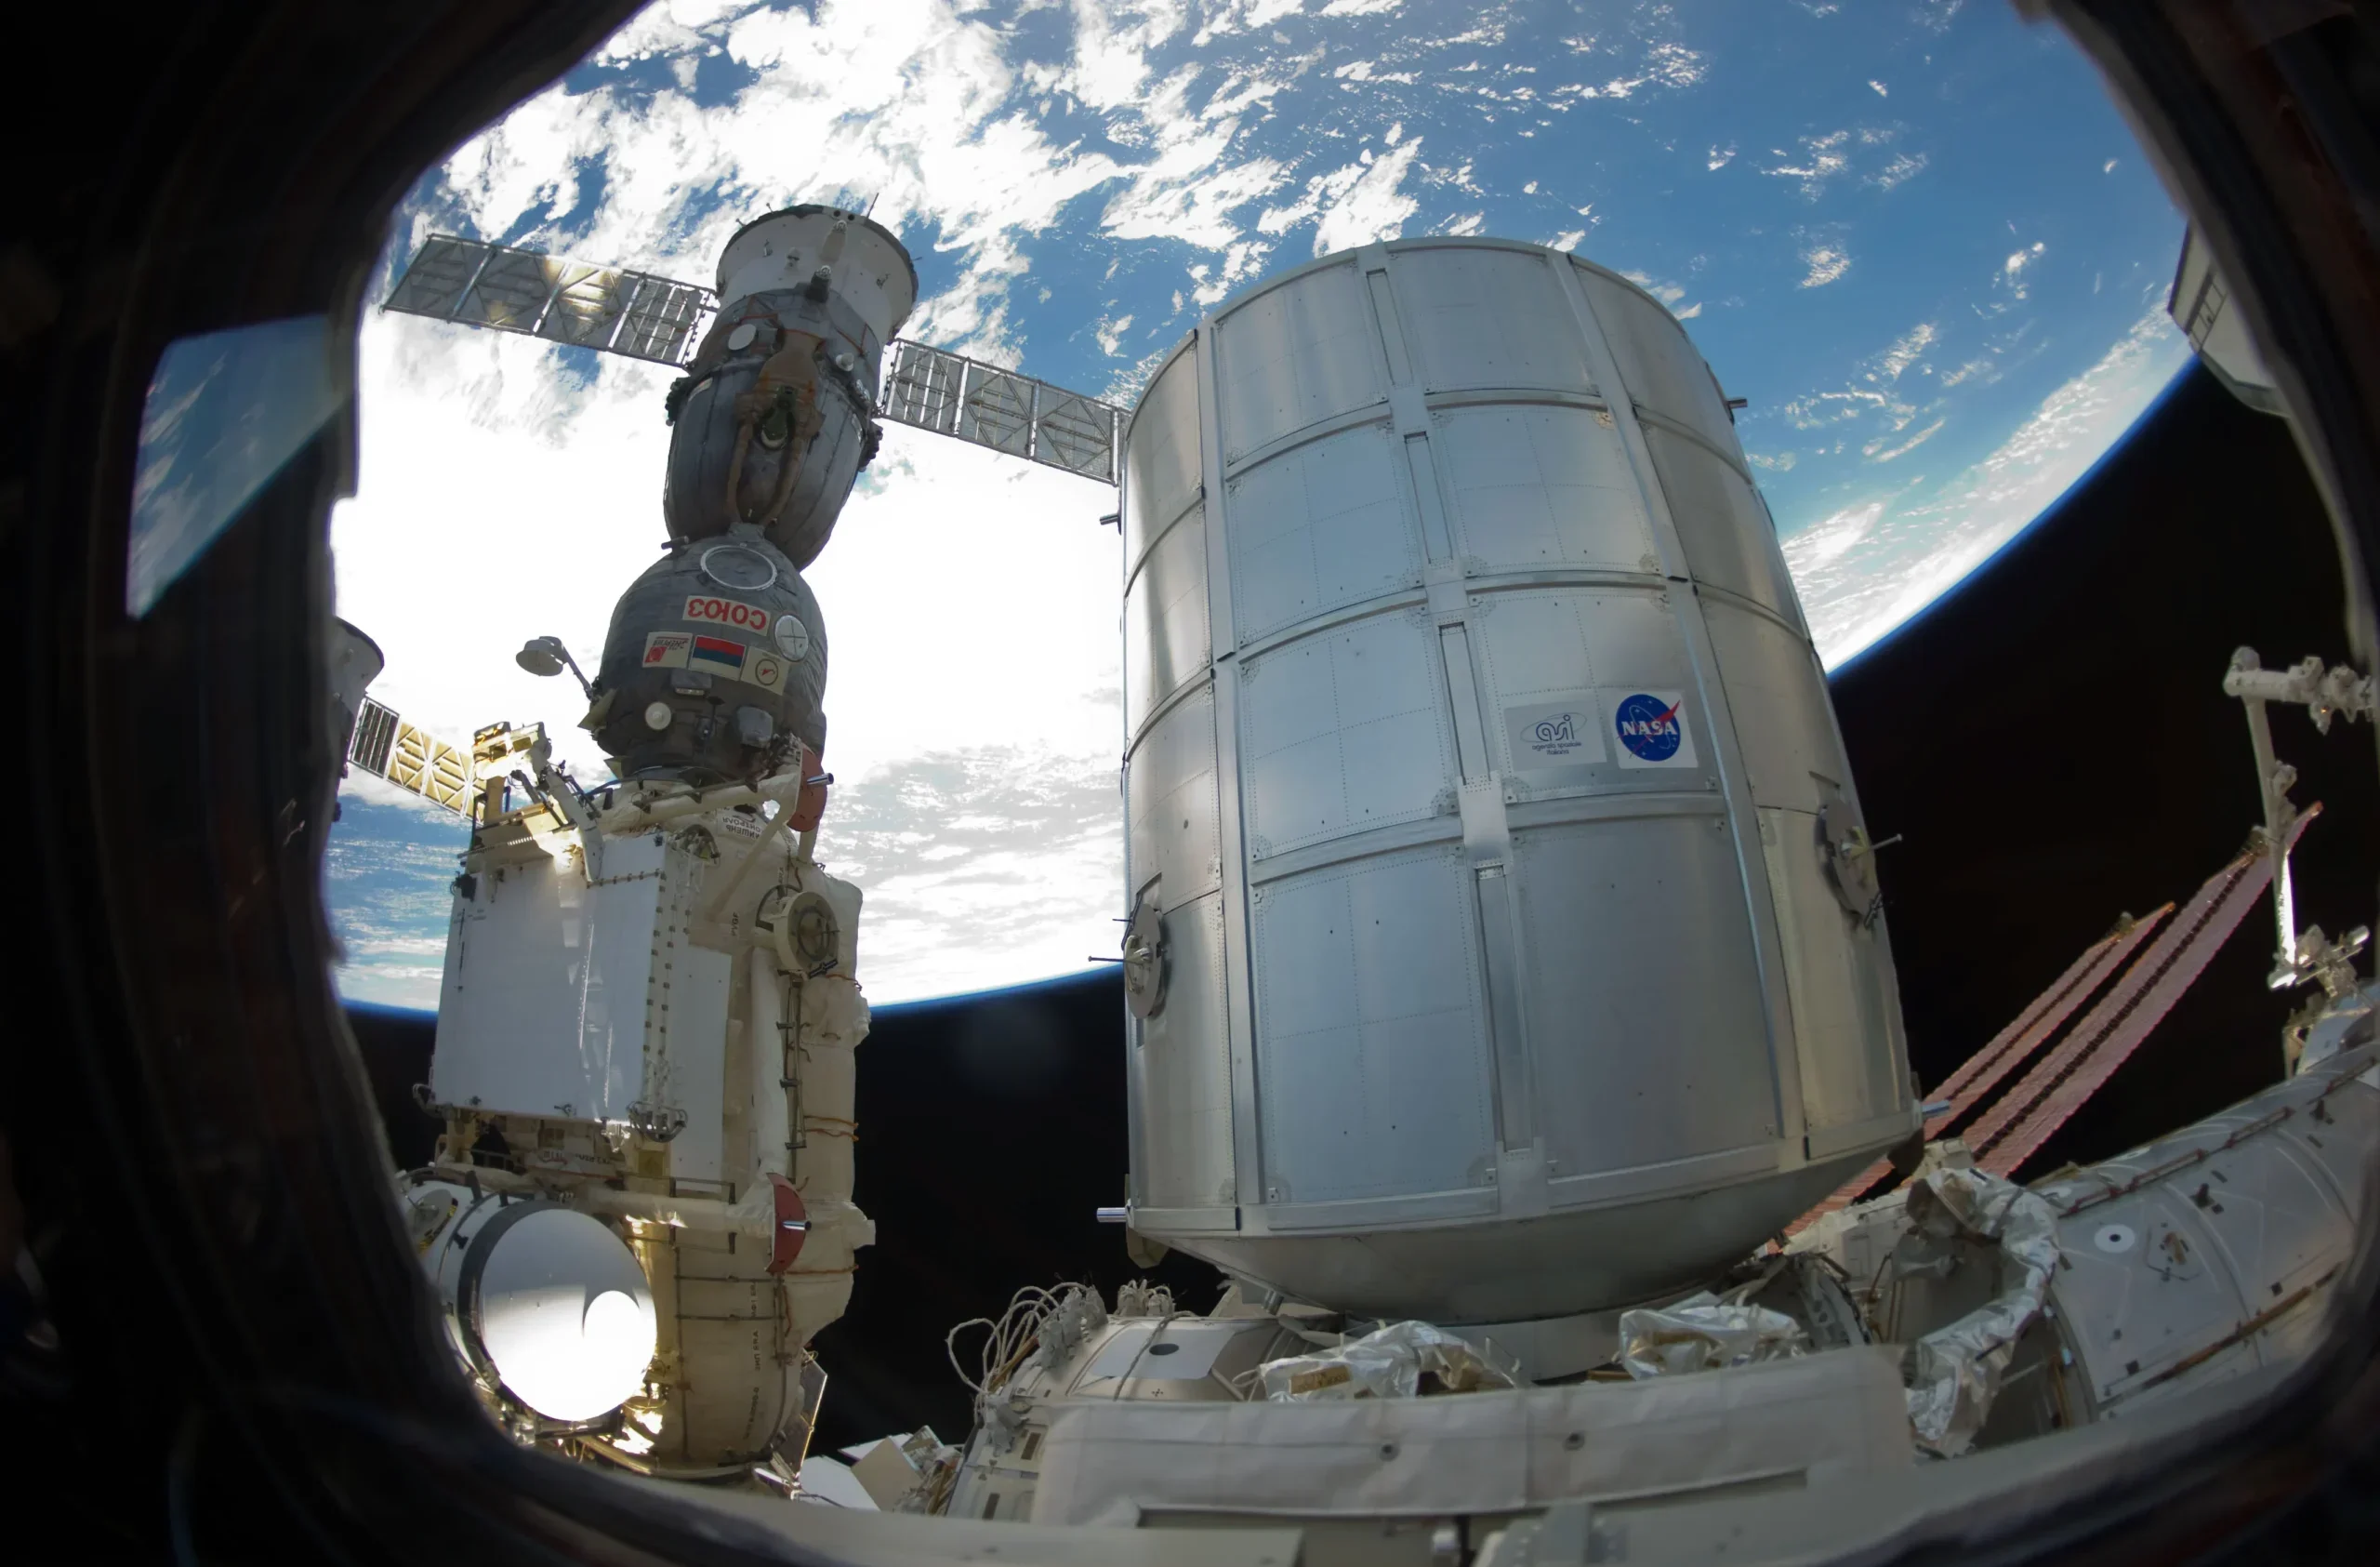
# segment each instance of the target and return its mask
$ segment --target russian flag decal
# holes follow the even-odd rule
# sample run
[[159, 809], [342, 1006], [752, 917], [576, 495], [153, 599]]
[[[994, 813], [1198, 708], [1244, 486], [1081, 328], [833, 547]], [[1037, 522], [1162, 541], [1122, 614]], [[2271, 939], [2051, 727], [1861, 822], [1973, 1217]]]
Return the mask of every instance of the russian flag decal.
[[743, 644], [733, 641], [696, 634], [694, 638], [686, 667], [711, 669], [739, 677], [746, 651]]

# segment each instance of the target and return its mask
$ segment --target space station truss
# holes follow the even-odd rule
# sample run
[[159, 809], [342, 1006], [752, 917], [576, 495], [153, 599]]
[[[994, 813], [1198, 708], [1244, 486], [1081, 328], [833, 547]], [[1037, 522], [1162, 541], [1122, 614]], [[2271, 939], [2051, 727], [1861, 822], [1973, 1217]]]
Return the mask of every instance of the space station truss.
[[474, 788], [471, 760], [464, 752], [403, 720], [394, 710], [366, 697], [358, 713], [348, 755], [350, 765], [396, 784], [457, 814], [469, 816]]
[[674, 366], [685, 364], [720, 305], [716, 296], [704, 287], [643, 272], [584, 263], [522, 249], [447, 235], [430, 238], [395, 285], [383, 309], [586, 347]]
[[1122, 409], [1031, 378], [908, 340], [896, 340], [882, 388], [879, 413], [887, 419], [957, 438], [1111, 485], [1117, 483], [1117, 448], [1124, 418]]

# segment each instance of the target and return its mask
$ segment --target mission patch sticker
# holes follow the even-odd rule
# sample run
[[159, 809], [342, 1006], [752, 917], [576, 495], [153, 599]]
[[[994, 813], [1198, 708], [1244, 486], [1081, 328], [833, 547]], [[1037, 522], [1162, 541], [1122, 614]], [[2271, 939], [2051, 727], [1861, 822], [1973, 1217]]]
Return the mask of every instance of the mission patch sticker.
[[1598, 705], [1592, 691], [1581, 691], [1567, 698], [1537, 702], [1503, 710], [1513, 767], [1516, 770], [1599, 764], [1606, 759], [1597, 719]]
[[1612, 705], [1611, 727], [1618, 745], [1617, 761], [1622, 768], [1695, 768], [1699, 764], [1686, 725], [1682, 691], [1636, 691], [1618, 694]]
[[690, 633], [669, 632], [648, 633], [641, 666], [649, 669], [681, 668], [686, 667], [689, 650], [693, 639]]
[[747, 652], [741, 678], [774, 693], [781, 693], [784, 688], [788, 661], [777, 654], [755, 648]]
[[721, 674], [729, 678], [742, 678], [746, 649], [742, 644], [730, 640], [700, 635], [694, 635], [688, 657], [687, 667]]

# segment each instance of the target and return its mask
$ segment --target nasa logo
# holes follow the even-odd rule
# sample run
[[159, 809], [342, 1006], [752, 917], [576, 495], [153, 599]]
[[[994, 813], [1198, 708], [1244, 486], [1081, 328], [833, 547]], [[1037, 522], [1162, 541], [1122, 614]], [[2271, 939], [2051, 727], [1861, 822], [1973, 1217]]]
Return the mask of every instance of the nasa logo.
[[681, 618], [689, 621], [715, 623], [764, 633], [770, 627], [770, 614], [760, 606], [715, 596], [692, 595], [685, 602]]
[[1619, 741], [1631, 754], [1646, 763], [1663, 763], [1677, 756], [1684, 734], [1677, 715], [1683, 700], [1665, 704], [1652, 696], [1639, 693], [1622, 698], [1615, 709], [1615, 726]]

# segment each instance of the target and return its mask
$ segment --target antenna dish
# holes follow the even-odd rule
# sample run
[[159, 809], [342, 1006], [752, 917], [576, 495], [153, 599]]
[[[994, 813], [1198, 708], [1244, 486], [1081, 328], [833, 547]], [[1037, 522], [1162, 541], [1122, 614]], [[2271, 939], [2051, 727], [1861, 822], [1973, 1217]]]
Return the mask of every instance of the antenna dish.
[[564, 669], [568, 657], [558, 638], [549, 635], [530, 640], [516, 655], [516, 661], [522, 669], [535, 675], [545, 677], [559, 675]]

